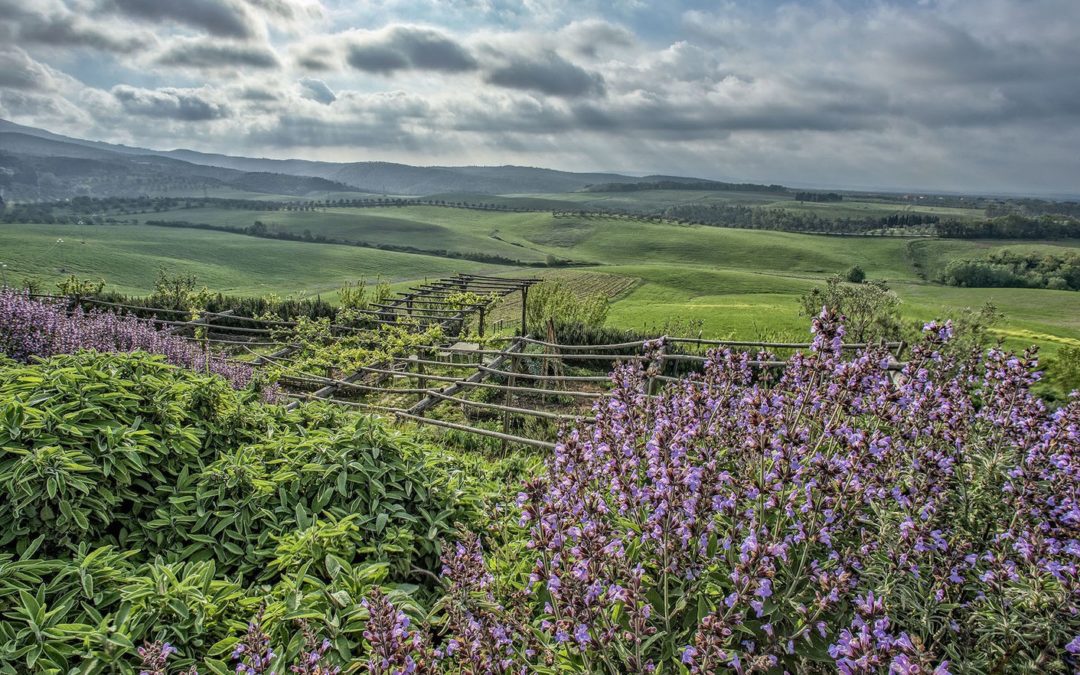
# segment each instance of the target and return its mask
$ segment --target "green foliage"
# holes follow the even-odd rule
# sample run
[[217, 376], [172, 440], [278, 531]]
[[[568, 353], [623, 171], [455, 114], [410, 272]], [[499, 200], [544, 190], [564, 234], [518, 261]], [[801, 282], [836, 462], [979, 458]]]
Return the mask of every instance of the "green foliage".
[[1067, 393], [1080, 389], [1080, 347], [1069, 346], [1060, 348], [1055, 357], [1048, 364], [1047, 368], [1050, 382], [1059, 388], [1060, 392]]
[[369, 303], [367, 285], [366, 280], [362, 279], [355, 282], [346, 282], [344, 286], [340, 287], [338, 291], [339, 301], [343, 309], [363, 309], [367, 307]]
[[200, 310], [205, 308], [211, 296], [210, 291], [204, 286], [200, 287], [194, 274], [186, 273], [172, 273], [164, 268], [160, 268], [155, 279], [153, 294], [147, 299], [149, 306], [188, 311]]
[[951, 220], [939, 222], [935, 226], [938, 236], [946, 238], [979, 239], [1059, 239], [1080, 238], [1080, 221], [1073, 217], [1054, 215], [1042, 215], [1038, 217], [1025, 217], [1016, 213], [978, 222], [970, 222]]
[[845, 280], [851, 283], [862, 283], [866, 278], [866, 274], [862, 267], [858, 265], [854, 265], [845, 273]]
[[339, 420], [337, 425], [307, 429], [302, 437], [282, 435], [263, 442], [224, 450], [198, 476], [180, 484], [168, 508], [145, 525], [160, 538], [173, 538], [173, 547], [184, 546], [218, 561], [224, 570], [265, 581], [307, 565], [321, 566], [328, 552], [349, 560], [358, 558], [389, 563], [392, 575], [406, 578], [414, 567], [437, 569], [438, 537], [451, 529], [455, 521], [473, 518], [459, 484], [442, 472], [438, 455], [425, 456], [419, 445], [399, 433], [392, 433], [369, 418], [354, 416]]
[[347, 282], [338, 291], [339, 302], [343, 310], [360, 310], [368, 308], [372, 304], [383, 303], [391, 297], [392, 293], [390, 283], [380, 276], [373, 288], [369, 288], [367, 281], [363, 279], [353, 282]]
[[605, 323], [610, 305], [608, 297], [602, 293], [576, 293], [570, 285], [554, 280], [549, 280], [536, 284], [529, 289], [527, 310], [528, 328], [530, 332], [540, 335], [546, 333], [546, 326], [549, 320], [565, 325], [578, 324], [587, 327], [599, 327]]
[[954, 260], [949, 263], [942, 274], [941, 281], [949, 285], [971, 287], [1003, 287], [1044, 288], [1054, 290], [1080, 290], [1080, 255], [1073, 253], [1054, 255], [1036, 252], [1015, 252], [1003, 250], [992, 253], [981, 260]]
[[5, 497], [0, 504], [0, 544], [22, 552], [38, 535], [47, 534], [46, 549], [56, 552], [84, 541], [100, 541], [132, 548], [140, 545], [141, 519], [167, 497], [159, 488], [200, 467], [217, 445], [253, 438], [239, 418], [240, 410], [253, 394], [235, 391], [221, 378], [201, 376], [166, 364], [161, 357], [87, 353], [54, 357], [38, 365], [8, 366], [0, 371], [0, 489]]
[[478, 306], [488, 307], [498, 299], [498, 294], [492, 292], [484, 294], [468, 291], [462, 292], [453, 292], [446, 296], [445, 301], [452, 308], [458, 310], [470, 310]]
[[179, 665], [188, 665], [191, 654], [207, 654], [199, 672], [231, 672], [223, 660], [251, 614], [263, 603], [276, 644], [286, 644], [281, 663], [302, 649], [291, 622], [307, 618], [328, 635], [341, 659], [360, 649], [365, 611], [359, 603], [374, 583], [411, 592], [438, 570], [439, 542], [450, 536], [456, 523], [474, 523], [483, 512], [477, 487], [457, 461], [378, 421], [324, 405], [306, 405], [293, 412], [258, 402], [253, 393], [233, 391], [222, 379], [173, 367], [150, 355], [83, 352], [25, 365], [0, 359], [0, 673], [67, 671], [79, 664], [85, 673], [134, 671], [133, 648], [145, 640], [167, 640], [185, 646]]
[[815, 287], [800, 298], [799, 302], [803, 315], [810, 317], [817, 316], [825, 306], [846, 317], [846, 341], [859, 343], [871, 341], [900, 339], [901, 330], [898, 312], [900, 301], [884, 282], [876, 281], [855, 285], [846, 283], [837, 275], [828, 279], [824, 287]]
[[105, 284], [104, 280], [80, 279], [76, 274], [72, 274], [62, 281], [56, 284], [59, 294], [77, 298], [97, 295], [101, 292]]
[[[294, 327], [274, 332], [276, 340], [300, 346], [298, 350], [289, 356], [288, 362], [279, 363], [270, 372], [274, 378], [284, 375], [338, 377], [350, 375], [363, 366], [386, 366], [389, 359], [415, 352], [418, 348], [437, 344], [443, 340], [444, 334], [440, 325], [430, 325], [421, 330], [416, 322], [402, 320], [393, 324], [382, 324], [378, 328], [353, 332], [342, 335], [336, 333], [328, 319], [312, 320], [301, 318]], [[349, 312], [343, 311], [343, 317], [347, 317]]]

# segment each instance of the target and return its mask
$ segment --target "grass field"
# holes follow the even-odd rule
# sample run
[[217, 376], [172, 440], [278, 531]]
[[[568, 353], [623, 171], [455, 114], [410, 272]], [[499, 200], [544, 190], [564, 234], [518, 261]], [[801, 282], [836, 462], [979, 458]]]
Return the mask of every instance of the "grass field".
[[129, 293], [148, 291], [159, 267], [196, 275], [200, 283], [216, 291], [253, 295], [268, 293], [313, 295], [335, 291], [346, 280], [382, 276], [393, 281], [416, 280], [467, 271], [493, 273], [505, 268], [444, 258], [336, 245], [277, 241], [210, 231], [134, 226], [0, 225], [0, 262], [6, 263], [8, 282], [19, 283], [25, 278], [34, 278], [50, 289], [53, 283], [73, 273], [83, 277], [105, 278], [108, 288]]
[[251, 211], [209, 208], [184, 209], [143, 216], [142, 220], [180, 221], [241, 228], [249, 227], [256, 221], [262, 222], [270, 232], [284, 231], [299, 235], [309, 232], [314, 236], [322, 235], [329, 239], [378, 245], [408, 246], [425, 250], [443, 250], [461, 253], [484, 253], [527, 262], [542, 262], [548, 253], [524, 242], [510, 243], [501, 239], [500, 232], [508, 226], [514, 227], [535, 222], [539, 226], [552, 219], [549, 213], [502, 213], [440, 207], [411, 206], [352, 209], [348, 208], [329, 208], [324, 210], [295, 212], [277, 211]]
[[802, 202], [791, 200], [789, 194], [762, 192], [743, 192], [684, 190], [647, 190], [632, 192], [583, 192], [537, 195], [520, 195], [521, 198], [529, 197], [563, 204], [562, 209], [607, 209], [645, 212], [682, 204], [696, 204], [739, 205], [770, 208], [779, 208], [795, 212], [813, 213], [822, 217], [842, 218], [877, 217], [900, 213], [923, 213], [964, 220], [984, 217], [984, 210], [936, 206], [932, 204], [913, 205], [879, 201], [851, 196], [840, 202]]
[[[797, 297], [829, 276], [860, 264], [871, 279], [886, 280], [901, 298], [903, 316], [914, 323], [993, 303], [1008, 317], [1000, 332], [1015, 347], [1035, 341], [1051, 350], [1080, 339], [1080, 293], [1023, 289], [971, 289], [947, 287], [932, 283], [951, 259], [980, 257], [1002, 248], [1051, 252], [1080, 245], [1055, 242], [999, 242], [873, 237], [836, 237], [653, 223], [603, 217], [553, 217], [550, 212], [508, 213], [424, 206], [294, 212], [193, 209], [142, 215], [141, 219], [180, 220], [246, 228], [258, 219], [269, 227], [354, 242], [493, 254], [535, 263], [553, 257], [587, 263], [587, 268], [545, 272], [562, 275], [586, 274], [577, 281], [615, 274], [623, 285], [609, 315], [610, 324], [631, 328], [662, 328], [668, 321], [699, 322], [706, 337], [805, 337], [809, 320], [798, 315]], [[391, 252], [353, 246], [279, 241], [210, 231], [136, 226], [60, 226], [10, 225], [0, 228], [0, 247], [10, 281], [31, 275], [49, 283], [69, 273], [105, 278], [118, 291], [146, 291], [159, 266], [196, 273], [201, 283], [216, 290], [252, 294], [270, 292], [332, 295], [344, 280], [381, 275], [400, 282], [462, 271], [538, 274], [543, 268], [506, 268], [443, 257]]]
[[601, 217], [555, 217], [549, 212], [510, 213], [427, 206], [350, 209], [342, 208], [300, 212], [251, 211], [207, 208], [187, 209], [144, 215], [143, 220], [174, 220], [242, 228], [261, 222], [271, 231], [287, 231], [301, 236], [305, 231], [331, 239], [380, 245], [410, 246], [421, 249], [493, 254], [529, 263], [543, 262], [549, 255], [582, 263], [623, 264], [658, 262], [733, 267], [741, 269], [784, 270], [815, 274], [839, 272], [858, 262], [891, 277], [909, 277], [915, 274], [907, 258], [907, 247], [911, 240], [896, 238], [855, 238], [811, 237], [790, 233], [657, 223]]

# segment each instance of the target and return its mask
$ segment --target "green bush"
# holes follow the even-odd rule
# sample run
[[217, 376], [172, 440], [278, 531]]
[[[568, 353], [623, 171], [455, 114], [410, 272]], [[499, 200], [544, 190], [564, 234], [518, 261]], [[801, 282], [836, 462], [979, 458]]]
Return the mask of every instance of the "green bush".
[[155, 355], [83, 352], [25, 364], [0, 359], [0, 673], [68, 671], [78, 663], [83, 672], [129, 672], [135, 667], [134, 648], [145, 640], [168, 640], [210, 658], [200, 662], [200, 672], [231, 672], [223, 660], [248, 620], [261, 604], [276, 644], [288, 644], [283, 660], [303, 647], [292, 621], [308, 619], [329, 637], [342, 660], [360, 649], [365, 612], [360, 603], [373, 584], [414, 592], [439, 570], [440, 541], [453, 535], [455, 523], [474, 524], [482, 512], [478, 490], [456, 460], [375, 419], [345, 412], [324, 404], [307, 404], [292, 412], [259, 402], [252, 393], [233, 390], [224, 380], [171, 366]]
[[256, 438], [256, 418], [267, 417], [268, 408], [253, 403], [251, 393], [232, 390], [222, 378], [204, 376], [166, 364], [162, 356], [86, 353], [58, 356], [34, 365], [8, 365], [0, 367], [0, 503], [0, 546], [22, 552], [36, 536], [46, 534], [46, 552], [57, 552], [87, 540], [124, 546], [139, 545], [143, 519], [168, 498], [175, 482], [200, 470], [219, 447]]

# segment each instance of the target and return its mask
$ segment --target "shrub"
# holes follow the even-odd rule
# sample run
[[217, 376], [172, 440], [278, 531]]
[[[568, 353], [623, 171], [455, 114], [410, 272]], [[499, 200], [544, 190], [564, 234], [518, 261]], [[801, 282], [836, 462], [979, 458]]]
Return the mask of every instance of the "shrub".
[[[958, 360], [943, 353], [951, 327], [932, 324], [900, 377], [890, 376], [886, 352], [870, 350], [849, 361], [839, 358], [842, 330], [828, 313], [815, 321], [814, 350], [793, 357], [778, 377], [754, 376], [746, 356], [716, 351], [702, 377], [670, 386], [656, 399], [643, 395], [647, 372], [626, 365], [615, 373], [615, 394], [597, 407], [595, 422], [562, 438], [542, 477], [527, 483], [519, 501], [529, 534], [525, 548], [513, 545], [486, 560], [475, 551], [460, 554], [467, 560], [447, 565], [451, 586], [470, 589], [446, 616], [470, 614], [465, 624], [506, 638], [498, 657], [516, 667], [639, 673], [654, 668], [803, 672], [837, 667], [843, 672], [946, 672], [948, 662], [970, 671], [1063, 671], [1075, 668], [1080, 644], [1080, 584], [1076, 573], [1080, 492], [1080, 399], [1051, 415], [1030, 392], [1035, 361], [991, 349], [982, 359]], [[487, 657], [464, 649], [452, 660], [465, 670]], [[462, 643], [478, 634], [448, 633]]]
[[1068, 346], [1059, 349], [1056, 356], [1048, 365], [1049, 380], [1063, 392], [1067, 393], [1080, 390], [1080, 347]]
[[585, 327], [599, 327], [604, 324], [609, 308], [609, 299], [604, 293], [578, 294], [567, 284], [548, 280], [539, 283], [529, 288], [527, 314], [529, 331], [535, 335], [544, 335], [549, 320], [562, 324], [580, 324]]
[[[244, 388], [254, 383], [255, 373], [251, 367], [228, 360], [223, 355], [206, 351], [184, 339], [134, 317], [94, 310], [85, 311], [78, 307], [69, 313], [62, 301], [31, 299], [26, 293], [0, 287], [0, 352], [18, 360], [26, 361], [33, 357], [45, 357], [85, 350], [108, 352], [143, 351], [164, 356], [169, 363], [223, 376], [235, 388]], [[267, 390], [267, 398], [272, 398], [275, 392]]]
[[856, 265], [848, 270], [845, 275], [845, 280], [849, 282], [858, 284], [863, 282], [866, 278], [865, 271], [860, 266]]
[[900, 300], [883, 281], [873, 281], [856, 285], [845, 284], [839, 275], [835, 275], [827, 280], [824, 287], [815, 287], [800, 298], [799, 302], [803, 315], [809, 318], [817, 316], [825, 306], [845, 317], [845, 326], [850, 340], [858, 343], [881, 340], [895, 340], [901, 337], [901, 326], [898, 314]]
[[360, 655], [366, 616], [362, 601], [375, 584], [416, 592], [420, 583], [429, 587], [439, 567], [440, 541], [451, 536], [455, 522], [472, 525], [481, 513], [479, 492], [454, 460], [373, 418], [345, 413], [326, 404], [307, 404], [292, 412], [259, 402], [254, 392], [233, 390], [223, 379], [171, 366], [158, 356], [83, 351], [26, 364], [0, 359], [0, 672], [48, 671], [133, 672], [135, 647], [143, 641], [166, 641], [179, 647], [178, 664], [188, 666], [198, 657], [207, 672], [230, 672], [224, 660], [249, 616], [264, 604], [266, 629], [281, 648], [277, 671], [306, 647], [292, 621], [305, 618], [327, 635], [338, 660]]
[[22, 552], [38, 535], [47, 534], [46, 549], [56, 551], [88, 541], [134, 548], [145, 521], [169, 498], [165, 491], [210, 460], [220, 444], [254, 439], [252, 412], [243, 420], [242, 408], [248, 395], [235, 392], [220, 378], [201, 376], [166, 364], [162, 358], [145, 355], [112, 355], [83, 352], [55, 357], [38, 364], [0, 367], [0, 491], [5, 497], [0, 503], [0, 544]]

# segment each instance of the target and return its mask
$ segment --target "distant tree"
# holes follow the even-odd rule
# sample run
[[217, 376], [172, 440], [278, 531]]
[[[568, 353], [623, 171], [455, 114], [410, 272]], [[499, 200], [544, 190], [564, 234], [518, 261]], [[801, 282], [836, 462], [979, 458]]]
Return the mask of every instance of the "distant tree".
[[1080, 347], [1062, 347], [1055, 358], [1049, 360], [1047, 367], [1050, 381], [1066, 393], [1076, 390], [1080, 390]]
[[859, 265], [855, 265], [848, 270], [844, 276], [847, 282], [859, 284], [866, 280], [866, 276], [865, 272]]
[[583, 327], [598, 327], [604, 325], [609, 309], [609, 299], [604, 293], [576, 293], [568, 284], [552, 280], [548, 280], [535, 285], [528, 290], [528, 330], [535, 334], [543, 334], [550, 320], [560, 325], [579, 325]]
[[860, 343], [881, 340], [896, 340], [902, 336], [902, 326], [898, 316], [899, 298], [881, 281], [872, 281], [857, 285], [847, 284], [838, 274], [828, 279], [824, 287], [813, 288], [798, 300], [804, 316], [818, 316], [824, 306], [843, 315], [846, 319], [847, 341]]

